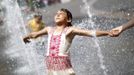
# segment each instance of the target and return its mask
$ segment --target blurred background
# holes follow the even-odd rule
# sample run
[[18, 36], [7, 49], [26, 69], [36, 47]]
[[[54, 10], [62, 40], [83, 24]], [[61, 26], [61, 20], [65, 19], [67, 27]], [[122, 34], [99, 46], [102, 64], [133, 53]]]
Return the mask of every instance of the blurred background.
[[[72, 12], [73, 18], [73, 25], [77, 27], [77, 26], [83, 28], [90, 29], [109, 30], [122, 24], [126, 23], [134, 17], [134, 0], [0, 0], [0, 75], [46, 75], [44, 62], [47, 45], [47, 36], [43, 36], [42, 38], [43, 46], [42, 44], [36, 45], [38, 47], [38, 51], [35, 47], [35, 43], [33, 42], [29, 44], [24, 44], [22, 41], [22, 37], [27, 34], [29, 33], [27, 28], [26, 26], [28, 21], [33, 18], [33, 15], [38, 13], [42, 15], [43, 17], [43, 23], [44, 21], [46, 26], [53, 26], [54, 24], [54, 16], [57, 11], [62, 8], [66, 8], [70, 10]], [[130, 28], [132, 29], [127, 30], [124, 32], [118, 37], [100, 37], [96, 38], [76, 36], [74, 40], [70, 49], [71, 53], [71, 59], [73, 67], [76, 73], [76, 75], [134, 75], [134, 40], [134, 28]]]

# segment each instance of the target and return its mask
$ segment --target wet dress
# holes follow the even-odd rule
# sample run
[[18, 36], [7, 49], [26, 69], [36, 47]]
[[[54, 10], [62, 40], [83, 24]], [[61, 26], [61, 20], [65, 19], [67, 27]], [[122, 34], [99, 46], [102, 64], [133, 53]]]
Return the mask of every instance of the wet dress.
[[69, 48], [71, 44], [66, 38], [66, 33], [69, 28], [69, 27], [64, 28], [64, 29], [61, 33], [57, 34], [55, 34], [56, 32], [55, 33], [55, 28], [53, 28], [51, 27], [50, 31], [48, 33], [48, 47], [46, 56], [46, 60], [44, 61], [46, 61], [47, 71], [47, 75], [75, 75], [74, 71], [73, 71], [70, 59], [69, 52]]

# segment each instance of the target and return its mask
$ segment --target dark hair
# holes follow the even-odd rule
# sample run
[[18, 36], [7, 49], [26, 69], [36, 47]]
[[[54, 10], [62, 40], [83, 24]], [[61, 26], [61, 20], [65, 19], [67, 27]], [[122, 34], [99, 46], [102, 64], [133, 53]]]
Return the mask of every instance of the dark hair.
[[69, 24], [66, 26], [72, 26], [72, 22], [71, 24], [72, 20], [73, 17], [72, 14], [68, 9], [62, 8], [59, 10], [62, 11], [66, 13], [67, 15], [67, 19], [71, 21], [67, 23]]
[[34, 18], [40, 18], [38, 19], [42, 20], [42, 15], [38, 14], [36, 14], [35, 13]]

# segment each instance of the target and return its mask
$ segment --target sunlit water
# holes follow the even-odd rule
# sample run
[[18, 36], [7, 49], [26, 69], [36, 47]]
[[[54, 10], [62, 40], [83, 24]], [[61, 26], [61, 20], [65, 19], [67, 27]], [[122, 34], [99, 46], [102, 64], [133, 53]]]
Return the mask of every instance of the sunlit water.
[[[97, 56], [99, 57], [100, 65], [101, 69], [103, 70], [103, 74], [106, 75], [107, 75], [107, 73], [108, 69], [106, 67], [104, 63], [105, 63], [103, 54], [102, 53], [101, 48], [98, 42], [99, 41], [95, 35], [94, 40], [97, 51]], [[88, 16], [89, 18], [88, 23], [89, 21], [89, 25], [91, 25], [91, 27], [94, 31], [95, 29], [95, 25], [94, 27], [95, 24], [92, 20], [92, 14], [90, 12], [91, 9], [89, 5], [92, 5], [92, 4], [96, 2], [96, 0], [91, 1], [93, 2], [90, 1], [89, 3], [91, 4], [88, 4], [88, 2], [87, 0], [83, 0], [84, 5], [85, 3], [85, 8], [87, 11]]]
[[[36, 48], [32, 48], [35, 46], [33, 41], [32, 43], [25, 45], [22, 40], [22, 39], [24, 36], [24, 35], [28, 34], [25, 27], [26, 25], [23, 20], [23, 19], [20, 8], [19, 7], [17, 3], [17, 0], [3, 0], [2, 5], [4, 6], [6, 10], [6, 14], [5, 19], [6, 19], [5, 26], [8, 33], [9, 34], [10, 34], [9, 38], [6, 44], [8, 48], [7, 49], [5, 52], [5, 54], [9, 56], [9, 58], [13, 60], [14, 61], [13, 59], [19, 59], [15, 62], [17, 62], [18, 66], [13, 70], [14, 74], [21, 75], [27, 74], [29, 75], [33, 74], [31, 75], [44, 75], [44, 63], [43, 65], [44, 61], [42, 60], [44, 60], [43, 56], [38, 55], [36, 50], [34, 49]], [[12, 70], [12, 67], [11, 68]]]

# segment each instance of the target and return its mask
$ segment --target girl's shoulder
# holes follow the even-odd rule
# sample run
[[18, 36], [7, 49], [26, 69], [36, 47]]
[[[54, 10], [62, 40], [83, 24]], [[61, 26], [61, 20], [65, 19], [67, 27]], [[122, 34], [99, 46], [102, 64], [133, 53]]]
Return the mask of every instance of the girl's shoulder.
[[69, 30], [73, 30], [77, 28], [78, 27], [72, 26], [68, 27]]

